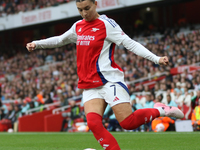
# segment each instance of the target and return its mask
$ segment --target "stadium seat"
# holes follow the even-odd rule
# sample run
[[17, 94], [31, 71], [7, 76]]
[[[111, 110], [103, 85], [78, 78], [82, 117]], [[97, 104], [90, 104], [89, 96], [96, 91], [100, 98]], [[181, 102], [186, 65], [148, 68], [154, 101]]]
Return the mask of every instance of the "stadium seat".
[[2, 120], [0, 122], [0, 132], [2, 132], [6, 131], [10, 128], [12, 128], [12, 122], [10, 120], [6, 119]]

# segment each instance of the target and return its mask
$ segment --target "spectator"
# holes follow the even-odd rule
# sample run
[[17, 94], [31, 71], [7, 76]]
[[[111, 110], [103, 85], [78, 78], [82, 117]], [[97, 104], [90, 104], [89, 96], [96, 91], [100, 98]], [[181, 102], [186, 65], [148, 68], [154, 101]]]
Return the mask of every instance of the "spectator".
[[[131, 102], [132, 107], [133, 111], [135, 111], [139, 109], [142, 109], [143, 107], [140, 103], [136, 103], [136, 99], [133, 99]], [[145, 125], [142, 125], [136, 129], [135, 128], [136, 133], [138, 131], [144, 132], [145, 130]]]
[[[151, 94], [147, 94], [146, 97], [146, 101], [144, 107], [145, 108], [154, 108], [154, 103], [152, 99], [151, 98]], [[148, 122], [150, 123], [145, 124], [145, 128], [147, 128], [144, 130], [148, 131], [152, 131], [151, 126], [152, 121]]]
[[156, 98], [154, 103], [158, 102], [162, 102], [163, 98], [163, 94], [159, 94]]
[[61, 100], [60, 98], [61, 106], [67, 106], [69, 104], [68, 95], [67, 93], [63, 93]]
[[63, 59], [63, 55], [60, 51], [59, 48], [57, 48], [55, 49], [54, 58], [55, 56], [55, 61], [62, 61]]
[[11, 120], [9, 121], [13, 124], [16, 120], [16, 115], [15, 117], [16, 112], [15, 111], [14, 104], [10, 104], [8, 109], [8, 113], [4, 116], [3, 120], [6, 119], [7, 120]]
[[46, 94], [45, 100], [45, 104], [49, 104], [54, 102], [53, 101], [50, 95], [51, 94]]
[[109, 131], [121, 131], [121, 128], [118, 121], [117, 120], [114, 113], [113, 112], [113, 111], [109, 105], [108, 104], [105, 110], [103, 118], [105, 119], [106, 117], [107, 119], [108, 124], [107, 129]]
[[[80, 110], [79, 106], [77, 106], [75, 101], [74, 100], [70, 100], [69, 102], [71, 111], [70, 114], [66, 113], [62, 113], [62, 115], [64, 118], [62, 124], [61, 131], [68, 131], [71, 127], [72, 129], [73, 122], [75, 119], [80, 118], [81, 118], [80, 113], [81, 113]], [[65, 128], [65, 124], [67, 124], [67, 128]]]
[[176, 88], [173, 90], [177, 91], [175, 92], [178, 93], [182, 94], [181, 83], [179, 82], [176, 83]]
[[144, 106], [144, 108], [153, 108], [154, 107], [154, 103], [152, 99], [151, 98], [151, 94], [147, 94], [146, 97], [146, 102]]
[[142, 109], [143, 107], [141, 104], [136, 102], [136, 99], [133, 99], [131, 102], [131, 104], [134, 112], [135, 111], [139, 109]]
[[8, 110], [9, 110], [8, 112], [0, 122], [0, 131], [6, 131], [11, 128], [13, 128], [15, 122], [16, 122], [18, 115], [17, 117], [18, 111], [14, 108], [18, 106], [17, 105], [11, 104], [10, 103]]
[[40, 91], [37, 95], [38, 100], [39, 104], [39, 105], [43, 105], [45, 103], [43, 97], [43, 93], [44, 95], [43, 91]]
[[196, 96], [193, 96], [191, 100], [191, 105], [193, 110], [197, 105], [198, 107], [198, 103], [200, 98], [200, 90], [198, 90]]
[[20, 107], [22, 115], [25, 115], [26, 111], [27, 111], [31, 108], [30, 107], [29, 103], [25, 100], [24, 99], [21, 107], [21, 109]]
[[0, 120], [2, 120], [8, 112], [7, 106], [2, 103], [1, 98], [0, 99]]
[[198, 99], [198, 105], [196, 106], [195, 107], [192, 113], [191, 121], [192, 119], [192, 125], [194, 129], [194, 131], [200, 131], [200, 99]]
[[15, 105], [14, 107], [15, 113], [15, 120], [13, 120], [13, 126], [14, 132], [17, 132], [18, 130], [18, 118], [22, 116], [21, 109], [17, 106], [19, 105]]
[[178, 106], [175, 101], [171, 99], [171, 95], [169, 94], [167, 94], [167, 105], [170, 106], [178, 107]]

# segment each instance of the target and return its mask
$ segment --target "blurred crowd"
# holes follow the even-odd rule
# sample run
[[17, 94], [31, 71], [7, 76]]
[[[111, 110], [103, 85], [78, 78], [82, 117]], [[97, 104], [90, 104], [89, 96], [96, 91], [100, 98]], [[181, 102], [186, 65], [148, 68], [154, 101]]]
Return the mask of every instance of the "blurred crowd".
[[2, 77], [0, 80], [1, 90], [1, 101], [9, 100], [21, 105], [22, 107], [24, 103], [29, 103], [34, 100], [40, 104], [33, 104], [35, 105], [42, 105], [60, 101], [62, 106], [68, 104], [67, 99], [73, 96], [77, 96], [81, 94], [77, 86], [78, 77], [76, 73], [76, 54], [75, 45], [71, 44], [66, 47], [58, 48], [54, 50], [39, 50], [32, 53], [28, 53], [22, 54], [20, 53], [13, 57], [8, 59], [4, 59], [2, 55], [0, 65], [2, 67], [0, 71]]
[[58, 6], [58, 5], [72, 1], [74, 0], [3, 0], [1, 1], [0, 2], [0, 17], [3, 17], [11, 14], [15, 14], [21, 12], [25, 12], [37, 9], [39, 9], [54, 6]]
[[[184, 104], [186, 104], [194, 109], [198, 104], [198, 99], [200, 96], [200, 70], [196, 70], [189, 72], [186, 68], [183, 73], [175, 75], [170, 74], [170, 69], [185, 65], [194, 65], [200, 63], [200, 35], [199, 30], [194, 30], [186, 34], [176, 34], [173, 29], [167, 31], [160, 37], [144, 38], [142, 44], [148, 49], [159, 56], [169, 56], [169, 66], [160, 66], [153, 63], [128, 51], [122, 46], [117, 46], [114, 55], [116, 63], [122, 68], [125, 74], [125, 80], [128, 84], [132, 101], [133, 111], [142, 108], [152, 108], [155, 102], [162, 102], [172, 106], [180, 107]], [[82, 91], [77, 87], [78, 78], [76, 68], [76, 51], [75, 44], [70, 44], [59, 48], [44, 50], [37, 50], [31, 53], [25, 52], [16, 53], [13, 57], [8, 57], [6, 53], [0, 57], [0, 83], [1, 101], [9, 100], [14, 102], [20, 109], [22, 114], [27, 110], [38, 106], [60, 101], [62, 106], [67, 105], [68, 103], [68, 98], [80, 95]], [[166, 72], [166, 78], [156, 82], [154, 86], [150, 88], [148, 85], [140, 84], [136, 89], [135, 81], [142, 78], [159, 77], [164, 72]], [[0, 113], [6, 115], [9, 111], [4, 111], [4, 108]], [[149, 127], [142, 127], [142, 130], [149, 130]], [[3, 103], [1, 107], [3, 109]]]

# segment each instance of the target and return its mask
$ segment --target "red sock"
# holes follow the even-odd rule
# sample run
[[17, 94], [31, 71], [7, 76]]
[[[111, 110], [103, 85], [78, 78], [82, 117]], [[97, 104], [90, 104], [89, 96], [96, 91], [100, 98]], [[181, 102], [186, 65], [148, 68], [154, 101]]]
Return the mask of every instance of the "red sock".
[[141, 109], [137, 110], [134, 112], [129, 116], [121, 122], [120, 123], [121, 127], [128, 130], [136, 129], [137, 128], [143, 124], [147, 123], [160, 116], [160, 111], [159, 113], [158, 109], [151, 108], [147, 108], [145, 109]]
[[116, 140], [111, 134], [110, 132], [105, 129], [102, 123], [102, 116], [99, 115], [99, 114], [91, 112], [87, 114], [87, 123], [90, 129], [93, 133], [94, 136], [100, 144], [105, 150], [121, 150]]

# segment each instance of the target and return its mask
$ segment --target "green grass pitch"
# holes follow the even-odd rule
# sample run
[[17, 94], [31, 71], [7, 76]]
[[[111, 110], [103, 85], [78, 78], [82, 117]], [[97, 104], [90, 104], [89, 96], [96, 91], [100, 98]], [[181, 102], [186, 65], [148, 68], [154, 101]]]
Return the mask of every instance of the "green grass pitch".
[[[0, 150], [82, 150], [86, 148], [93, 148], [97, 150], [104, 150], [97, 142], [93, 136], [92, 132], [86, 133], [69, 133], [65, 132], [61, 133], [56, 132], [54, 133], [28, 133], [0, 133]], [[117, 140], [122, 150], [199, 150], [200, 148], [199, 142], [200, 136], [200, 132], [170, 132], [158, 133], [148, 132], [144, 133], [126, 132], [112, 132], [113, 135]]]

